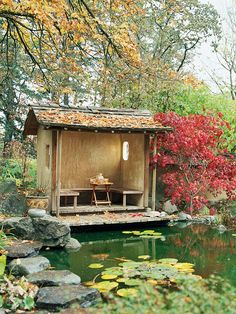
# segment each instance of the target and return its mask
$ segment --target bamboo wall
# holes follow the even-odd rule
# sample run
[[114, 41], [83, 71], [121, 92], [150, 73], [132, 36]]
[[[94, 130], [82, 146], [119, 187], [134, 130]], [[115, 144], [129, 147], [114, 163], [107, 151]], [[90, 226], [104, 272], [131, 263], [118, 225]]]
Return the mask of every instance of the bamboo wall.
[[121, 182], [120, 169], [120, 159], [121, 153], [120, 136], [116, 134], [82, 132], [77, 132], [65, 131], [62, 135], [62, 153], [61, 176], [61, 187], [64, 188], [89, 187], [89, 179], [99, 173], [102, 173], [104, 177], [108, 177], [115, 185], [119, 186]]

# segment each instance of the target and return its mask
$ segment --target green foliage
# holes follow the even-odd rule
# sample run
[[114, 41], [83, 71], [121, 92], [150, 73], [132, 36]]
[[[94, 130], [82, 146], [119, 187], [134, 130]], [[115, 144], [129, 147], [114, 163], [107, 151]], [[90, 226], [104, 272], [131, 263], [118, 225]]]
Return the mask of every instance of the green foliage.
[[7, 247], [8, 241], [9, 243], [7, 235], [2, 231], [4, 230], [0, 230], [0, 252], [2, 249], [3, 251], [6, 245]]
[[21, 159], [1, 159], [0, 162], [0, 181], [4, 182], [5, 181], [15, 181], [17, 186], [23, 186], [27, 188], [35, 188], [36, 186], [36, 160], [32, 159], [27, 160], [25, 166]]
[[0, 277], [3, 276], [4, 272], [5, 272], [6, 264], [6, 255], [0, 255]]
[[[3, 230], [0, 230], [0, 279], [4, 274], [6, 266], [6, 261], [5, 248], [8, 244], [9, 243], [9, 239], [5, 233], [4, 234]], [[1, 304], [1, 299], [0, 302]]]
[[130, 314], [137, 313], [148, 314], [157, 313], [161, 314], [174, 313], [178, 314], [187, 313], [202, 313], [207, 314], [218, 313], [231, 314], [235, 313], [236, 303], [236, 288], [232, 286], [227, 282], [220, 278], [211, 277], [210, 279], [198, 281], [188, 280], [183, 280], [178, 288], [170, 291], [163, 288], [157, 287], [147, 284], [139, 287], [135, 294], [130, 293], [129, 297], [123, 298], [110, 296], [109, 303], [100, 304], [98, 308], [91, 310], [91, 313], [107, 314], [109, 313], [116, 314]]

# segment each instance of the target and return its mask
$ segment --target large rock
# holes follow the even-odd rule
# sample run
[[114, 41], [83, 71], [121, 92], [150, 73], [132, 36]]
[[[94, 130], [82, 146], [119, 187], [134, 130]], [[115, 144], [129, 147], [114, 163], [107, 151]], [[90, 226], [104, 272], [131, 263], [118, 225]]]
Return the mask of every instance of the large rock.
[[175, 213], [179, 211], [178, 210], [177, 206], [172, 204], [170, 200], [166, 201], [163, 205], [163, 211], [170, 215]]
[[47, 269], [50, 265], [50, 263], [48, 259], [42, 256], [35, 256], [37, 257], [33, 257], [25, 258], [15, 259], [9, 263], [8, 267], [11, 272], [13, 275], [18, 276], [24, 276], [41, 271]]
[[87, 307], [97, 299], [100, 295], [96, 289], [90, 288], [85, 287], [81, 285], [64, 285], [57, 287], [46, 287], [40, 288], [36, 297], [36, 304], [37, 308], [45, 308], [49, 310], [55, 310], [59, 308], [65, 308], [70, 306], [71, 304], [76, 303], [80, 304], [83, 307]]
[[26, 210], [27, 209], [25, 197], [21, 194], [18, 192], [15, 181], [5, 181], [0, 183], [0, 213], [6, 214], [9, 215], [22, 215]]
[[32, 219], [33, 225], [35, 232], [35, 239], [42, 241], [45, 246], [49, 246], [53, 247], [58, 246], [64, 246], [69, 242], [70, 238], [70, 229], [69, 224], [62, 222], [56, 218], [48, 215], [41, 218], [36, 218]]
[[80, 284], [81, 280], [79, 276], [73, 273], [68, 270], [45, 270], [47, 271], [42, 271], [29, 275], [26, 277], [28, 281], [37, 285], [42, 286], [52, 286], [71, 285], [76, 285]]
[[70, 238], [69, 242], [65, 245], [65, 249], [68, 251], [75, 251], [73, 252], [77, 251], [81, 248], [81, 244], [80, 243], [77, 239], [73, 238]]
[[27, 217], [13, 217], [8, 219], [7, 219], [2, 222], [3, 229], [8, 233], [12, 233], [17, 237], [23, 239], [34, 239], [35, 233], [35, 232], [31, 218]]
[[17, 237], [21, 239], [33, 240], [37, 240], [43, 243], [43, 246], [49, 246], [53, 247], [60, 246], [65, 246], [69, 241], [71, 237], [70, 234], [70, 229], [69, 224], [63, 222], [59, 220], [55, 217], [49, 216], [51, 215], [47, 215], [39, 218], [21, 217], [15, 217], [7, 219], [2, 222], [3, 227], [5, 231], [12, 233]]
[[30, 241], [26, 240], [24, 241], [18, 240], [16, 241], [15, 241], [5, 248], [7, 252], [7, 256], [11, 258], [12, 258], [33, 257], [38, 255], [40, 250], [42, 247], [42, 243], [38, 241]]

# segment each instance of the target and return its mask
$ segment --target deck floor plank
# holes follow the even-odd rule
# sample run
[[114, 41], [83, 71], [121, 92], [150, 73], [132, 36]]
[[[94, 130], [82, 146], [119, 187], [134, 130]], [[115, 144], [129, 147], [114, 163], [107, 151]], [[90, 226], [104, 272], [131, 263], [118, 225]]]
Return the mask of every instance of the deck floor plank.
[[133, 213], [121, 212], [123, 213], [112, 213], [108, 212], [102, 213], [90, 214], [62, 215], [58, 218], [63, 221], [68, 222], [71, 227], [88, 226], [111, 225], [118, 224], [130, 224], [159, 222], [164, 221], [168, 222], [174, 216], [156, 217], [148, 217], [144, 211], [137, 211]]

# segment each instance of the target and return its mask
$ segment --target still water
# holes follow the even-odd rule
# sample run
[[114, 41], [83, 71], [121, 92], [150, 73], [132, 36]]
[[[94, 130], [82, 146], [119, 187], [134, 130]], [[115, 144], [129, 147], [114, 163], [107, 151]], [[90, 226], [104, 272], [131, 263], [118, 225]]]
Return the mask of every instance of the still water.
[[[82, 245], [81, 249], [77, 252], [72, 252], [68, 253], [63, 250], [54, 250], [44, 251], [43, 255], [47, 257], [55, 269], [67, 269], [79, 275], [82, 281], [88, 281], [92, 279], [104, 269], [92, 269], [87, 267], [92, 263], [100, 263], [107, 267], [116, 266], [120, 261], [115, 258], [123, 258], [137, 260], [139, 255], [150, 255], [152, 259], [167, 258], [176, 258], [181, 262], [189, 262], [195, 265], [195, 273], [207, 278], [211, 274], [218, 275], [227, 279], [236, 287], [236, 238], [232, 236], [233, 231], [227, 231], [222, 234], [216, 229], [211, 228], [205, 225], [187, 225], [184, 223], [180, 223], [172, 227], [168, 227], [148, 228], [162, 233], [165, 239], [146, 239], [121, 233], [123, 231], [105, 231], [74, 233], [72, 236], [78, 239]], [[142, 231], [146, 229], [139, 229]]]

